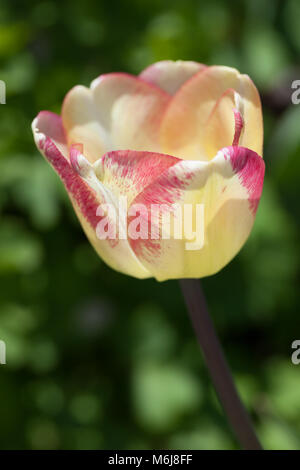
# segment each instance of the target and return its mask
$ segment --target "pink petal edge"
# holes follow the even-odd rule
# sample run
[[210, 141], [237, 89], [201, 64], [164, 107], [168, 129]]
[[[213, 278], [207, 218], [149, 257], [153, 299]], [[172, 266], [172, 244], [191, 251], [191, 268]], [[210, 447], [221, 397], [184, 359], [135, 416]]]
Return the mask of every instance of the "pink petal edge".
[[249, 203], [250, 209], [255, 217], [262, 191], [265, 169], [264, 159], [255, 152], [245, 147], [235, 146], [231, 146], [220, 150], [224, 156], [225, 160], [229, 158], [233, 170], [238, 176], [242, 185], [246, 188], [249, 195]]
[[[67, 191], [77, 205], [83, 215], [93, 228], [95, 228], [100, 219], [96, 214], [100, 202], [97, 198], [94, 191], [88, 185], [77, 173], [73, 168], [67, 158], [62, 154], [53, 140], [57, 140], [64, 143], [64, 131], [61, 120], [61, 117], [53, 113], [47, 111], [43, 111], [38, 114], [35, 123], [35, 131], [39, 133], [37, 140], [37, 145], [58, 174], [65, 186]], [[41, 120], [45, 122], [40, 122], [41, 126], [38, 125]]]

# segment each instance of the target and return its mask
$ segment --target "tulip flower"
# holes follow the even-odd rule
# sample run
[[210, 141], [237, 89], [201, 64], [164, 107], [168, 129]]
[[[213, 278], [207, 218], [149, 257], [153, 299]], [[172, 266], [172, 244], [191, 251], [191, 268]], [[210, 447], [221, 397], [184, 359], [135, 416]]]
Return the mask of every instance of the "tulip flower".
[[[232, 68], [221, 66], [207, 66], [193, 62], [175, 61], [162, 61], [148, 67], [137, 77], [123, 73], [109, 73], [96, 78], [89, 88], [77, 85], [66, 95], [60, 116], [48, 111], [39, 112], [32, 125], [35, 141], [38, 148], [59, 175], [69, 195], [77, 215], [88, 238], [102, 259], [114, 269], [137, 278], [155, 277], [158, 281], [175, 278], [200, 278], [218, 272], [238, 253], [250, 234], [261, 195], [264, 175], [264, 163], [262, 158], [263, 130], [261, 105], [258, 91], [249, 77]], [[196, 207], [203, 206], [202, 226], [204, 243], [197, 249], [186, 249], [186, 244], [192, 240], [185, 234], [177, 238], [172, 228], [169, 237], [163, 237], [165, 219], [160, 215], [151, 220], [156, 237], [126, 236], [133, 219], [133, 207], [144, 207], [151, 212], [152, 205], [159, 205], [170, 211], [170, 222], [173, 227], [178, 217], [171, 208], [191, 206], [191, 216], [196, 217]], [[99, 237], [99, 224], [107, 216], [115, 236]], [[117, 218], [108, 216], [108, 205], [115, 207]], [[127, 200], [126, 210], [119, 205], [123, 197]], [[139, 214], [141, 224], [146, 215]]]
[[48, 111], [39, 112], [32, 125], [35, 141], [38, 148], [61, 178], [88, 239], [105, 262], [116, 270], [138, 278], [154, 277], [158, 280], [179, 278], [190, 317], [217, 392], [233, 429], [245, 449], [261, 449], [250, 421], [238, 395], [207, 309], [204, 297], [197, 279], [218, 272], [238, 253], [251, 232], [262, 191], [264, 175], [264, 163], [262, 158], [263, 130], [261, 105], [258, 91], [249, 77], [232, 68], [221, 66], [207, 66], [193, 62], [161, 61], [147, 68], [137, 77], [123, 73], [112, 73], [101, 76], [92, 82], [90, 88], [76, 86], [66, 95], [60, 116]]

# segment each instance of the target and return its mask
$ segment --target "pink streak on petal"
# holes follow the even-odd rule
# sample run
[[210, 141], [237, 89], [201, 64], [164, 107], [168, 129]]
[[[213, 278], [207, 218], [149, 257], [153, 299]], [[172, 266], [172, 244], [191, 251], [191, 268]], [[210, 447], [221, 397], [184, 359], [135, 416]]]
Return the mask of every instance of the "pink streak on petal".
[[240, 136], [243, 128], [244, 126], [244, 122], [241, 113], [236, 109], [234, 109], [233, 112], [234, 112], [235, 126], [235, 130], [232, 146], [237, 146], [239, 143]]
[[[135, 199], [132, 204], [143, 204], [150, 210], [152, 204], [158, 204], [161, 212], [172, 212], [174, 203], [179, 203], [184, 194], [184, 191], [188, 186], [194, 175], [192, 171], [188, 171], [183, 172], [178, 170], [177, 166], [180, 165], [180, 159], [178, 164], [168, 169], [151, 184], [142, 191]], [[129, 242], [133, 250], [138, 257], [144, 258], [153, 263], [153, 259], [160, 256], [161, 250], [161, 240], [158, 240], [149, 238], [146, 240], [135, 239], [130, 239]], [[148, 233], [151, 233], [151, 216], [149, 216], [148, 223]], [[180, 177], [177, 177], [178, 173], [180, 173]]]
[[81, 212], [89, 223], [95, 230], [98, 223], [101, 218], [95, 214], [100, 203], [95, 196], [95, 193], [75, 171], [72, 167], [67, 159], [63, 156], [49, 137], [47, 136], [43, 142], [40, 142], [41, 148], [48, 160], [60, 176], [68, 192], [75, 201]]
[[227, 88], [216, 101], [211, 111], [207, 120], [207, 122], [209, 121], [212, 116], [213, 116], [223, 99], [231, 95], [233, 100], [234, 93], [234, 89], [232, 88]]
[[245, 147], [232, 146], [222, 149], [225, 158], [227, 161], [227, 154], [229, 154], [230, 162], [233, 170], [238, 176], [243, 186], [246, 188], [249, 195], [249, 203], [250, 209], [254, 216], [257, 210], [262, 191], [265, 168], [264, 160], [255, 152]]
[[178, 166], [182, 160], [178, 159], [178, 164], [170, 168], [163, 173], [150, 185], [143, 190], [137, 197], [134, 202], [136, 203], [149, 204], [149, 203], [156, 204], [166, 204], [170, 205], [179, 201], [181, 196], [193, 177], [193, 172], [189, 171], [181, 172], [180, 178], [178, 175]]
[[78, 161], [78, 156], [83, 153], [83, 145], [81, 144], [73, 144], [70, 149], [69, 156], [70, 154], [70, 162], [74, 170], [79, 174], [80, 174], [80, 167]]
[[145, 189], [145, 187], [151, 183], [163, 173], [167, 169], [180, 161], [178, 158], [169, 155], [143, 151], [122, 150], [109, 152], [102, 157], [104, 168], [110, 170], [116, 179], [121, 183], [126, 179], [130, 182], [130, 186], [135, 187], [137, 193]]

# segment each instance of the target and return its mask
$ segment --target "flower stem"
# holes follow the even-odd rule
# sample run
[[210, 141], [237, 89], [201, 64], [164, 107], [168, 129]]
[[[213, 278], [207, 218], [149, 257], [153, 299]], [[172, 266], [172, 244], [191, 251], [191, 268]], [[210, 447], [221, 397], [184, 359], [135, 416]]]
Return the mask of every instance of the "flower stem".
[[238, 440], [243, 448], [249, 450], [261, 450], [262, 448], [255, 433], [250, 419], [241, 401], [234, 383], [229, 367], [227, 363], [220, 343], [217, 336], [212, 320], [208, 311], [204, 294], [199, 280], [195, 279], [183, 279], [179, 281], [193, 327], [203, 352], [204, 358], [220, 401], [230, 424]]

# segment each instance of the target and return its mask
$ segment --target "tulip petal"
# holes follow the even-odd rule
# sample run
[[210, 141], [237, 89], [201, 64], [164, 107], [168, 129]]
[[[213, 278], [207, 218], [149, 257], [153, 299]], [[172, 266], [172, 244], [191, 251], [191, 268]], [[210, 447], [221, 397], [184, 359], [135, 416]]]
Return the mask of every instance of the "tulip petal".
[[[218, 66], [212, 66], [200, 70], [197, 74], [184, 83], [173, 98], [167, 108], [161, 127], [161, 144], [163, 152], [185, 159], [209, 160], [212, 156], [206, 152], [206, 148], [209, 144], [205, 134], [207, 123], [217, 102], [220, 104], [220, 109], [215, 115], [215, 119], [222, 119], [220, 124], [213, 126], [219, 131], [215, 134], [209, 130], [209, 137], [212, 141], [212, 148], [214, 145], [214, 139], [226, 142], [227, 147], [233, 142], [228, 139], [228, 122], [233, 126], [232, 108], [226, 92], [230, 89], [234, 90], [239, 98], [239, 110], [245, 123], [245, 130], [241, 136], [240, 145], [247, 147], [261, 155], [262, 151], [263, 130], [261, 106], [259, 95], [255, 86], [247, 75], [242, 75], [236, 70], [228, 67]], [[219, 133], [224, 124], [224, 137]]]
[[150, 152], [142, 152], [127, 150], [122, 151], [113, 151], [106, 154], [99, 160], [94, 163], [95, 172], [105, 187], [109, 188], [116, 198], [123, 196], [127, 197], [128, 207], [136, 196], [155, 180], [166, 170], [178, 162], [179, 159], [168, 155]]
[[[171, 167], [134, 199], [132, 206], [136, 204], [145, 204], [150, 214], [152, 204], [160, 204], [164, 211], [171, 212], [171, 227], [179, 217], [172, 211], [177, 203], [184, 214], [185, 207], [192, 207], [193, 223], [192, 227], [195, 232], [195, 238], [193, 242], [184, 232], [182, 239], [176, 239], [175, 231], [171, 229], [171, 239], [162, 239], [162, 215], [150, 220], [156, 227], [156, 233], [160, 234], [159, 239], [131, 239], [130, 244], [143, 265], [159, 280], [175, 278], [198, 278], [214, 274], [224, 267], [237, 253], [241, 248], [249, 235], [254, 222], [255, 214], [262, 191], [264, 172], [264, 162], [258, 154], [246, 148], [236, 146], [224, 148], [209, 162], [189, 161], [181, 161]], [[200, 220], [200, 226], [195, 225], [197, 206], [202, 205], [204, 218]], [[187, 243], [194, 243], [203, 231], [204, 245], [191, 248]]]
[[68, 146], [70, 147], [75, 143], [82, 143], [84, 147], [84, 152], [89, 161], [92, 162], [96, 160], [107, 151], [112, 148], [112, 143], [109, 130], [104, 127], [102, 123], [90, 89], [80, 85], [73, 87], [65, 97], [62, 108], [62, 120], [68, 139]]
[[147, 82], [155, 85], [159, 87], [163, 90], [172, 95], [174, 95], [181, 86], [190, 78], [202, 69], [206, 67], [205, 65], [191, 61], [179, 61], [164, 60], [151, 65], [141, 72], [139, 76], [142, 79]]
[[211, 112], [203, 129], [203, 149], [208, 160], [214, 157], [218, 151], [220, 149], [229, 145], [234, 141], [235, 127], [234, 110], [237, 104], [235, 98], [236, 92], [231, 88], [223, 93], [216, 103]]
[[73, 88], [68, 94], [64, 102], [62, 112], [63, 123], [68, 135], [68, 145], [80, 142], [84, 144], [84, 152], [90, 162], [94, 162], [109, 150], [116, 150], [129, 148], [133, 150], [159, 151], [159, 130], [161, 117], [170, 99], [169, 95], [157, 87], [149, 84], [138, 78], [124, 73], [112, 73], [101, 76], [92, 82], [90, 89], [80, 86]]
[[[32, 124], [33, 133], [37, 147], [53, 167], [60, 177], [68, 193], [76, 213], [89, 240], [102, 259], [109, 265], [117, 270], [139, 278], [145, 278], [150, 276], [148, 270], [141, 264], [132, 250], [127, 240], [109, 239], [100, 240], [97, 235], [97, 228], [103, 217], [99, 212], [99, 207], [112, 202], [107, 196], [108, 191], [96, 191], [82, 178], [78, 172], [82, 171], [83, 161], [78, 159], [77, 150], [73, 148], [72, 164], [66, 153], [66, 144], [63, 126], [60, 117], [48, 112], [41, 112], [35, 119]], [[87, 159], [85, 164], [89, 165]], [[74, 170], [77, 166], [78, 171]]]
[[130, 75], [118, 73], [119, 74], [109, 74], [99, 78], [92, 85], [94, 99], [98, 110], [107, 105], [109, 109], [104, 108], [103, 117], [108, 118], [110, 110], [110, 131], [113, 144], [113, 149], [121, 149], [142, 150], [156, 152], [160, 151], [159, 137], [159, 133], [161, 118], [168, 102], [170, 101], [170, 96], [157, 87], [149, 84], [138, 78]]

